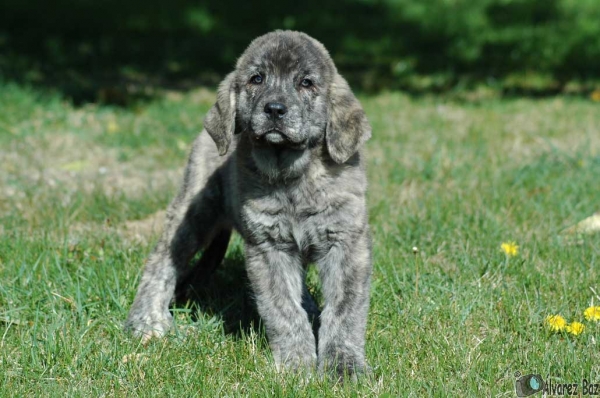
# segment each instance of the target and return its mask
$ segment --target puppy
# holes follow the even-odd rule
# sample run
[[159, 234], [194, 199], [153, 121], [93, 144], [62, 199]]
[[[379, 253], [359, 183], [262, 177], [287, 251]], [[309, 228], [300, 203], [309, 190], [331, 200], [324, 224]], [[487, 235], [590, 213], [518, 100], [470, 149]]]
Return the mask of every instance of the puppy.
[[[232, 229], [238, 231], [245, 241], [246, 268], [260, 316], [263, 320], [276, 365], [294, 369], [318, 366], [319, 370], [332, 370], [341, 375], [359, 373], [365, 369], [365, 333], [369, 302], [370, 279], [372, 271], [371, 246], [365, 197], [367, 183], [361, 145], [371, 136], [371, 129], [363, 110], [322, 44], [302, 32], [276, 31], [255, 39], [239, 59], [235, 70], [219, 85], [216, 102], [205, 118], [203, 131], [194, 142], [181, 190], [169, 206], [164, 231], [148, 260], [125, 327], [145, 339], [166, 334], [172, 322], [169, 305], [178, 287], [216, 267], [224, 256]], [[313, 333], [309, 317], [310, 309], [316, 307], [305, 286], [305, 273], [309, 263], [315, 264], [320, 275], [324, 302], [317, 339]], [[205, 250], [195, 269], [188, 264], [199, 250]]]

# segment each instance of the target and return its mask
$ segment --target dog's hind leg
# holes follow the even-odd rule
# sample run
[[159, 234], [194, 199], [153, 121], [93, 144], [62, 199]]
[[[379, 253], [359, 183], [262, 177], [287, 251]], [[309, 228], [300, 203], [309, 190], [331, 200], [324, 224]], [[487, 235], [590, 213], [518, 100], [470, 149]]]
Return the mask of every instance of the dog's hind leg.
[[176, 289], [177, 300], [189, 298], [193, 295], [194, 291], [214, 272], [224, 259], [228, 246], [232, 230], [225, 227], [215, 234], [211, 242], [203, 252], [200, 258], [189, 272], [189, 274], [178, 283]]
[[136, 296], [124, 327], [145, 339], [155, 336], [163, 336], [168, 330], [172, 322], [169, 306], [175, 292], [176, 285], [189, 276], [191, 268], [189, 262], [200, 249], [210, 244], [214, 237], [221, 236], [217, 246], [209, 246], [210, 251], [215, 251], [222, 257], [221, 252], [227, 248], [220, 231], [224, 224], [223, 200], [219, 166], [205, 149], [207, 145], [214, 146], [211, 142], [206, 141], [207, 134], [201, 134], [195, 142], [186, 170], [182, 188], [169, 207], [163, 233], [154, 250], [147, 261]]

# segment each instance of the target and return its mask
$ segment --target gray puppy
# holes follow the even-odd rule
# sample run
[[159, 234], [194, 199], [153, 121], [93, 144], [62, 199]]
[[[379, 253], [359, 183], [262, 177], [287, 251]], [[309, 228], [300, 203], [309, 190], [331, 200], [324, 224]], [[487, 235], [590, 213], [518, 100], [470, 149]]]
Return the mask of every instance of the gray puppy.
[[[371, 136], [371, 129], [363, 110], [322, 44], [302, 32], [276, 31], [255, 39], [239, 59], [235, 70], [218, 87], [217, 101], [205, 118], [205, 129], [194, 142], [181, 190], [169, 207], [164, 231], [146, 266], [125, 327], [145, 339], [166, 334], [172, 322], [169, 306], [177, 287], [194, 273], [217, 266], [224, 256], [232, 229], [238, 230], [245, 242], [246, 269], [277, 365], [295, 369], [318, 365], [320, 370], [331, 369], [340, 374], [353, 374], [365, 370], [365, 335], [372, 267], [370, 238], [365, 198], [367, 184], [361, 146]], [[305, 274], [308, 263], [317, 264], [325, 303], [321, 316], [317, 340], [313, 333], [308, 314], [316, 307], [305, 286]], [[204, 255], [195, 269], [188, 265], [199, 249], [204, 249]]]

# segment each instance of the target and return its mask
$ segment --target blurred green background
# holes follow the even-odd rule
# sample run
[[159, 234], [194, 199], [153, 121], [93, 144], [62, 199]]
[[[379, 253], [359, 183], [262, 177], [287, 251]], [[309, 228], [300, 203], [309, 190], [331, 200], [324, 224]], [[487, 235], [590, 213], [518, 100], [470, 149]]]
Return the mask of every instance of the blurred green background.
[[[515, 397], [515, 371], [537, 373], [553, 383], [600, 382], [600, 322], [585, 320], [584, 311], [600, 302], [600, 234], [579, 235], [573, 227], [597, 218], [600, 189], [600, 0], [368, 0], [303, 2], [218, 0], [209, 4], [184, 0], [0, 0], [0, 397], [195, 397], [199, 396], [388, 397]], [[177, 190], [189, 149], [215, 99], [214, 87], [254, 37], [277, 28], [304, 30], [324, 43], [358, 95], [374, 131], [366, 147], [369, 179], [368, 198], [374, 268], [366, 350], [374, 377], [337, 386], [325, 379], [276, 371], [244, 269], [242, 239], [235, 236], [223, 265], [197, 290], [198, 301], [172, 308], [177, 326], [167, 338], [144, 345], [121, 331], [143, 268], [164, 221], [164, 210]], [[557, 314], [587, 325], [582, 335], [549, 332], [545, 318]], [[318, 273], [311, 267], [307, 278], [310, 291], [320, 297]], [[500, 248], [510, 241], [519, 246], [518, 255], [508, 257]]]
[[63, 0], [41, 1], [4, 0], [0, 4], [0, 79], [56, 88], [76, 102], [95, 100], [120, 103], [127, 100], [120, 91], [127, 87], [127, 95], [151, 95], [154, 87], [184, 88], [199, 84], [214, 85], [234, 64], [236, 58], [254, 37], [275, 29], [291, 29], [304, 31], [326, 44], [340, 69], [356, 88], [372, 92], [387, 88], [419, 92], [435, 92], [486, 85], [508, 93], [525, 94], [588, 93], [600, 82], [600, 0], [323, 0], [315, 1], [267, 0], [249, 1], [227, 0], [204, 2], [185, 0]]

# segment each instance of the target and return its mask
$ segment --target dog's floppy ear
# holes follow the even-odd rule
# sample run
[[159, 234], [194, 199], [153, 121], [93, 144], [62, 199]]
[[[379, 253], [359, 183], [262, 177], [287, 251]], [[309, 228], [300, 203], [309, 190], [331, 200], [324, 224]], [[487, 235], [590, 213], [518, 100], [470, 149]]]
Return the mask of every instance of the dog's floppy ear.
[[343, 77], [336, 73], [333, 83], [330, 87], [328, 117], [328, 122], [326, 130], [326, 141], [329, 154], [336, 163], [341, 164], [347, 161], [358, 149], [363, 143], [371, 137], [371, 127], [367, 119], [364, 111], [361, 105], [352, 92], [347, 82]]
[[232, 140], [235, 128], [236, 106], [235, 79], [235, 72], [232, 72], [221, 82], [218, 88], [216, 102], [208, 112], [204, 120], [204, 127], [212, 138], [216, 145], [219, 153], [222, 156], [226, 154]]

